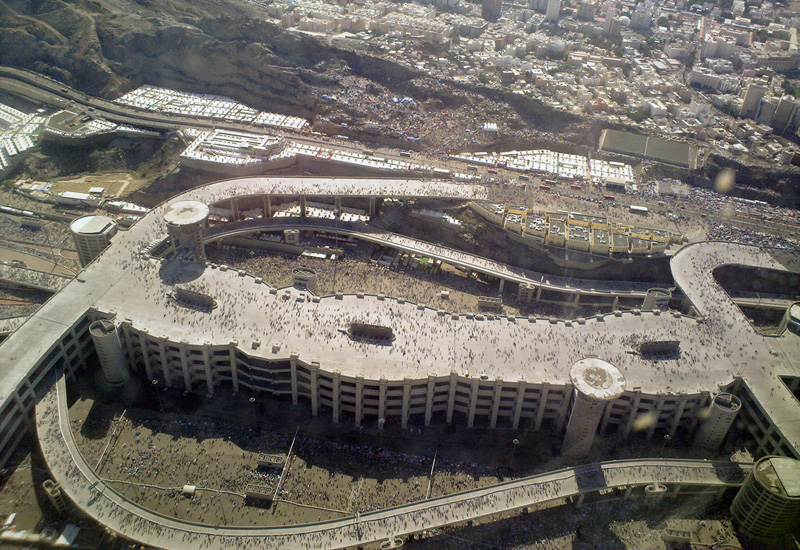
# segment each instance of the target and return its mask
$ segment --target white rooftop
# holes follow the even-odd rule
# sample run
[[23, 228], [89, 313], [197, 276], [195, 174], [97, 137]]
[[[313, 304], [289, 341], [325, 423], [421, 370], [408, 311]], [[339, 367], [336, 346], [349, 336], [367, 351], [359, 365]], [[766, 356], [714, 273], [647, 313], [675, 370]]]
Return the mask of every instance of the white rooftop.
[[175, 225], [189, 225], [201, 222], [207, 218], [209, 214], [209, 207], [204, 203], [197, 201], [181, 201], [173, 204], [167, 207], [164, 217], [166, 222]]
[[583, 394], [597, 400], [612, 400], [620, 396], [626, 390], [625, 378], [616, 366], [597, 358], [589, 357], [577, 361], [570, 370], [570, 380], [577, 390]]
[[115, 224], [114, 220], [106, 216], [100, 215], [90, 215], [78, 218], [72, 222], [71, 221], [70, 228], [74, 233], [85, 234], [100, 234], [105, 232], [109, 226]]

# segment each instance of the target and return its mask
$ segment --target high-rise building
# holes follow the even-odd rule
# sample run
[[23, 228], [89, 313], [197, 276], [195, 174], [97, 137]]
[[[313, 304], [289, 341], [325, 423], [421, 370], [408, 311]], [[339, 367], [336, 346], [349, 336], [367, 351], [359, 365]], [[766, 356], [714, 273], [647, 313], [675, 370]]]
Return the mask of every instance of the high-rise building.
[[652, 16], [650, 11], [641, 7], [637, 7], [637, 9], [632, 13], [630, 28], [638, 30], [645, 30], [649, 29], [652, 23]]
[[743, 534], [752, 539], [765, 542], [783, 535], [796, 524], [800, 510], [800, 461], [791, 458], [770, 456], [761, 459], [755, 464], [735, 498], [731, 506], [731, 511], [734, 521]]
[[181, 201], [169, 206], [164, 215], [164, 219], [167, 223], [167, 229], [173, 249], [177, 252], [184, 250], [189, 251], [197, 262], [204, 262], [206, 258], [202, 234], [202, 230], [206, 227], [209, 213], [208, 206], [198, 201]]
[[788, 95], [784, 95], [780, 100], [773, 116], [771, 125], [777, 132], [793, 131], [792, 124], [797, 107], [797, 101], [792, 97]]
[[499, 18], [501, 10], [501, 0], [482, 0], [482, 18], [489, 21], [495, 21]]
[[579, 4], [577, 12], [577, 19], [584, 21], [591, 21], [595, 19], [596, 6], [595, 2], [591, 1], [584, 1]]
[[553, 22], [557, 22], [559, 19], [562, 4], [561, 0], [548, 0], [547, 5], [545, 19], [547, 21]]
[[117, 232], [117, 224], [113, 219], [100, 215], [90, 215], [78, 218], [71, 222], [70, 228], [81, 266], [85, 267], [110, 245], [111, 239]]
[[694, 441], [695, 446], [701, 449], [712, 452], [717, 451], [721, 445], [735, 419], [738, 412], [741, 407], [741, 401], [734, 395], [727, 393], [720, 393], [713, 398], [708, 409], [708, 415], [696, 431]]
[[758, 115], [755, 120], [760, 124], [771, 124], [774, 115], [777, 108], [778, 102], [776, 98], [765, 98], [761, 100]]
[[608, 37], [612, 37], [619, 36], [621, 32], [621, 22], [616, 16], [616, 14], [612, 8], [605, 14], [605, 21], [603, 31], [604, 36]]
[[619, 397], [625, 390], [625, 379], [621, 372], [612, 364], [594, 357], [588, 357], [578, 361], [570, 369], [570, 379], [574, 388], [574, 400], [561, 450], [562, 454], [569, 459], [576, 460], [582, 459], [588, 454], [604, 410], [608, 402]]
[[768, 87], [760, 83], [752, 82], [749, 85], [745, 94], [740, 113], [741, 118], [755, 118], [757, 115], [761, 100], [767, 91]]

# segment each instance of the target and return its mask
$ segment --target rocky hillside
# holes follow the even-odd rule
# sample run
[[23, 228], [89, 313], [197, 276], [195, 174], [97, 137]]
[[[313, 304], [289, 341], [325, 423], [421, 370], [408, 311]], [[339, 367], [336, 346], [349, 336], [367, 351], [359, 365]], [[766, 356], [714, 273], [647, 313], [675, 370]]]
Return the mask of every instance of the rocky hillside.
[[[144, 83], [187, 91], [227, 95], [256, 108], [307, 117], [327, 118], [336, 132], [347, 128], [357, 138], [372, 140], [358, 128], [379, 127], [378, 136], [394, 136], [403, 143], [408, 136], [422, 137], [425, 147], [440, 146], [449, 151], [475, 147], [474, 135], [483, 121], [492, 120], [505, 124], [514, 140], [539, 141], [542, 133], [583, 142], [590, 133], [579, 118], [553, 111], [530, 99], [480, 87], [463, 89], [417, 73], [377, 54], [336, 48], [312, 37], [285, 32], [270, 22], [260, 6], [240, 0], [3, 0], [0, 4], [0, 63], [35, 70], [83, 91], [112, 99]], [[414, 110], [391, 102], [394, 96], [415, 98]]]

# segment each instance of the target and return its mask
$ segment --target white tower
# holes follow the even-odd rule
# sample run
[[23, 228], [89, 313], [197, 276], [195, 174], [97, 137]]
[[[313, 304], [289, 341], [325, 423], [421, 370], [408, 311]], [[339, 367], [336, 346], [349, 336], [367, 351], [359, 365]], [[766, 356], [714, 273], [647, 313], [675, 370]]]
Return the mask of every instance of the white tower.
[[585, 458], [590, 449], [606, 404], [622, 395], [626, 385], [624, 376], [614, 365], [596, 358], [584, 358], [573, 365], [570, 371], [570, 378], [574, 387], [575, 397], [561, 451], [564, 456], [573, 460]]
[[727, 393], [720, 393], [713, 398], [708, 410], [709, 414], [696, 431], [694, 441], [694, 445], [706, 451], [714, 452], [718, 450], [729, 430], [741, 406], [741, 401], [734, 395]]
[[104, 380], [110, 387], [117, 387], [126, 383], [129, 378], [128, 367], [116, 326], [112, 321], [105, 319], [94, 321], [89, 327], [89, 331], [99, 357]]
[[100, 215], [90, 215], [77, 218], [71, 222], [70, 228], [81, 266], [85, 267], [110, 245], [111, 239], [117, 232], [117, 224], [113, 219]]
[[164, 216], [173, 247], [176, 252], [182, 249], [191, 251], [196, 262], [206, 262], [206, 257], [202, 234], [203, 228], [207, 227], [209, 212], [208, 206], [198, 201], [180, 201], [169, 206]]

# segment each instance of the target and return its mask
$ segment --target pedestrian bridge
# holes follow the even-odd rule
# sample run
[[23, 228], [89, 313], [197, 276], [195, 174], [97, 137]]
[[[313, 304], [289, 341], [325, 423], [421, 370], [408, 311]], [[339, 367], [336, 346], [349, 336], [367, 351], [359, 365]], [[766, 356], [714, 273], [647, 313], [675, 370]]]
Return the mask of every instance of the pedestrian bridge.
[[308, 524], [274, 527], [244, 527], [214, 526], [183, 521], [148, 510], [126, 499], [101, 479], [80, 453], [72, 434], [68, 414], [65, 376], [53, 372], [53, 384], [36, 405], [36, 425], [43, 454], [56, 482], [80, 510], [118, 534], [146, 545], [173, 550], [205, 548], [231, 549], [252, 548], [288, 549], [311, 548], [341, 549], [383, 543], [437, 528], [460, 525], [479, 519], [565, 499], [574, 499], [579, 504], [586, 495], [614, 492], [627, 499], [634, 491], [675, 495], [682, 493], [721, 494], [727, 487], [739, 487], [753, 464], [671, 459], [642, 459], [607, 461], [553, 471], [474, 490], [412, 503], [340, 519]]

